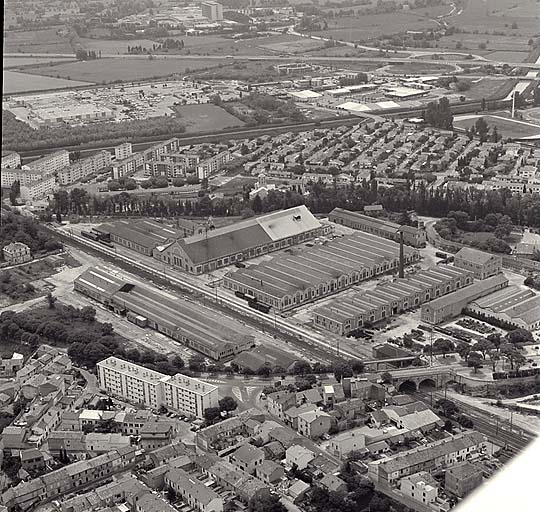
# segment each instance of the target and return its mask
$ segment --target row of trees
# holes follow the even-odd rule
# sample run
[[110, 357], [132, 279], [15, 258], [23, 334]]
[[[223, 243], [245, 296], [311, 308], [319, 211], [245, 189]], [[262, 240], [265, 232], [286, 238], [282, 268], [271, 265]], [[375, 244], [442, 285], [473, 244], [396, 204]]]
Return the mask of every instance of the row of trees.
[[[187, 216], [241, 216], [244, 211], [267, 212], [304, 204], [314, 213], [326, 214], [336, 207], [359, 211], [366, 205], [380, 203], [388, 211], [401, 212], [413, 209], [419, 214], [436, 217], [445, 217], [451, 212], [464, 212], [471, 219], [484, 219], [485, 226], [479, 221], [467, 221], [468, 230], [490, 230], [488, 222], [492, 215], [508, 217], [513, 225], [526, 225], [540, 228], [540, 194], [514, 194], [508, 190], [481, 190], [473, 188], [451, 190], [429, 189], [422, 183], [418, 185], [409, 184], [402, 188], [379, 188], [375, 179], [344, 187], [328, 187], [318, 182], [309, 187], [310, 193], [307, 197], [293, 191], [270, 191], [264, 199], [257, 198], [249, 200], [249, 188], [245, 187], [244, 192], [238, 197], [211, 199], [206, 195], [194, 200], [177, 200], [174, 196], [138, 197], [125, 192], [108, 197], [90, 196], [83, 190], [75, 188], [71, 192], [61, 191], [56, 194], [53, 209], [59, 208], [62, 214], [105, 215], [172, 217]], [[446, 227], [457, 234], [457, 224], [441, 224], [440, 228]]]
[[93, 143], [106, 143], [111, 144], [123, 142], [127, 139], [145, 137], [166, 136], [185, 132], [185, 126], [183, 120], [173, 117], [164, 117], [141, 120], [125, 121], [121, 123], [107, 122], [92, 123], [81, 126], [74, 126], [64, 125], [56, 127], [41, 127], [34, 129], [24, 122], [17, 119], [12, 112], [2, 110], [2, 119], [3, 136], [2, 144], [4, 149], [19, 151]]

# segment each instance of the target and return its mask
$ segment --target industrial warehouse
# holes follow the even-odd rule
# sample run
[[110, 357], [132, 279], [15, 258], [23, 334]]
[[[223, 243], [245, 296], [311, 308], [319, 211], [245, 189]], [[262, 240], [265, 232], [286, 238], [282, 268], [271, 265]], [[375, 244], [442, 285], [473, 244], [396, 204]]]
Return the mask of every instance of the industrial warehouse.
[[328, 217], [330, 221], [350, 228], [374, 234], [378, 236], [399, 242], [402, 235], [404, 243], [418, 248], [426, 246], [426, 235], [425, 231], [414, 227], [396, 224], [387, 220], [368, 216], [359, 213], [338, 208], [334, 208]]
[[188, 236], [193, 235], [197, 229], [197, 225], [190, 221], [178, 219], [174, 228], [151, 220], [142, 220], [132, 221], [122, 220], [109, 223], [105, 223], [93, 229], [97, 234], [102, 236], [113, 242], [143, 254], [151, 256], [155, 248], [171, 242], [171, 241]]
[[540, 296], [529, 289], [525, 290], [515, 286], [510, 286], [474, 301], [467, 306], [466, 312], [487, 322], [496, 323], [508, 328], [523, 328], [532, 331], [540, 328]]
[[472, 273], [446, 265], [442, 265], [421, 271], [406, 278], [398, 278], [389, 283], [385, 283], [371, 290], [354, 294], [345, 298], [338, 298], [316, 309], [313, 313], [314, 324], [324, 329], [344, 336], [365, 325], [374, 323], [420, 305], [431, 300], [472, 284], [473, 280]]
[[255, 218], [251, 218], [222, 228], [206, 230], [204, 234], [198, 234], [185, 239], [175, 241], [161, 250], [154, 252], [154, 257], [164, 262], [193, 274], [207, 273], [216, 269], [301, 243], [331, 232], [331, 227], [320, 223], [304, 205], [284, 210], [275, 212]]
[[462, 313], [468, 304], [480, 298], [502, 289], [508, 286], [508, 278], [503, 274], [497, 274], [497, 275], [475, 282], [471, 285], [444, 296], [431, 301], [423, 305], [421, 311], [421, 320], [432, 324], [438, 324], [456, 317]]
[[[400, 248], [399, 244], [368, 233], [359, 232], [343, 237], [337, 238], [320, 246], [305, 250], [296, 254], [279, 256], [268, 261], [229, 273], [223, 278], [223, 286], [245, 296], [255, 298], [258, 302], [269, 305], [280, 311], [287, 310], [345, 289], [369, 278], [398, 269]], [[404, 246], [403, 264], [411, 264], [419, 260], [419, 254], [417, 250]]]
[[242, 351], [251, 348], [254, 344], [254, 337], [244, 332], [238, 332], [238, 326], [222, 315], [213, 314], [210, 310], [181, 299], [152, 289], [152, 288], [131, 283], [114, 271], [105, 267], [95, 267], [87, 270], [74, 281], [74, 289], [104, 304], [110, 309], [121, 315], [126, 315], [129, 320], [143, 327], [148, 326], [215, 360], [229, 359]]

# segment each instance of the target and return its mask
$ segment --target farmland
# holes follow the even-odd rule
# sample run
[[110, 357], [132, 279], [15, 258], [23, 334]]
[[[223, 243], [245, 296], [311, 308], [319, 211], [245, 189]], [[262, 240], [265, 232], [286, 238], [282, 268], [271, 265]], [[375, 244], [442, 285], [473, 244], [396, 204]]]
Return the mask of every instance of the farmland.
[[4, 70], [3, 74], [4, 94], [12, 94], [33, 91], [38, 91], [58, 89], [88, 85], [92, 85], [86, 82], [71, 80], [60, 78], [54, 78], [46, 76], [39, 76], [11, 71]]
[[184, 60], [180, 58], [173, 60], [168, 60], [156, 58], [152, 60], [146, 59], [133, 59], [127, 58], [116, 58], [100, 59], [83, 62], [67, 63], [27, 71], [34, 74], [99, 83], [109, 83], [117, 81], [134, 81], [153, 78], [169, 76], [176, 74], [184, 75], [194, 70], [215, 67], [215, 63], [202, 60]]
[[400, 74], [422, 74], [445, 73], [455, 70], [452, 66], [441, 64], [425, 63], [412, 61], [401, 64], [393, 64], [386, 67], [385, 70], [391, 73]]
[[243, 122], [216, 105], [210, 104], [202, 104], [200, 105], [194, 105], [176, 106], [174, 109], [177, 115], [182, 121], [185, 126], [187, 132], [207, 132], [219, 130], [226, 128], [244, 126]]
[[47, 57], [4, 57], [3, 62], [3, 69], [13, 68], [17, 67], [28, 66], [32, 66], [41, 64], [43, 65], [47, 64], [51, 62], [58, 62], [56, 63], [66, 62], [70, 60], [75, 60], [75, 58]]
[[67, 32], [64, 27], [54, 27], [50, 29], [26, 31], [8, 31], [4, 32], [4, 53], [18, 52], [23, 53], [58, 53], [62, 54], [69, 53], [74, 53], [67, 36]]
[[483, 117], [484, 119], [490, 127], [496, 126], [498, 133], [504, 137], [511, 138], [519, 138], [531, 136], [540, 135], [540, 125], [535, 125], [528, 122], [514, 120], [500, 115], [489, 115], [479, 116], [461, 116], [454, 119], [454, 127], [461, 129], [466, 129], [473, 125], [479, 117]]

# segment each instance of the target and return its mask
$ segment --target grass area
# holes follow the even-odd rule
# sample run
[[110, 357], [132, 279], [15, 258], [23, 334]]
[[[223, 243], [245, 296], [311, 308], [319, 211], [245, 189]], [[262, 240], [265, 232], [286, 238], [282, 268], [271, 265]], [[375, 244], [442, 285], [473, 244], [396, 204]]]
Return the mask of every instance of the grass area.
[[324, 43], [320, 41], [306, 38], [299, 38], [292, 41], [286, 41], [264, 44], [259, 47], [275, 52], [282, 53], [291, 53], [296, 54], [318, 49], [323, 48]]
[[178, 106], [174, 107], [175, 111], [180, 119], [184, 122], [187, 132], [201, 132], [210, 131], [239, 126], [243, 126], [244, 122], [237, 118], [218, 106], [211, 104], [205, 104], [201, 105], [192, 105]]
[[[460, 231], [460, 235], [462, 239], [463, 244], [470, 245], [474, 242], [484, 242], [490, 239], [494, 236], [493, 232], [464, 232]], [[519, 242], [520, 237], [516, 235], [506, 239], [506, 242], [510, 244], [514, 244]]]
[[3, 57], [3, 69], [14, 67], [27, 66], [42, 64], [43, 65], [53, 62], [61, 63], [70, 60], [75, 60], [75, 57], [72, 59], [56, 57], [26, 57], [23, 56], [19, 57]]
[[509, 51], [499, 50], [501, 51], [496, 51], [488, 53], [485, 56], [490, 59], [495, 60], [511, 62], [525, 62], [529, 55], [529, 51]]
[[391, 73], [400, 74], [425, 74], [444, 73], [452, 71], [454, 68], [451, 66], [443, 64], [439, 64], [427, 63], [411, 61], [406, 63], [400, 64], [396, 63], [388, 66], [386, 70]]
[[512, 90], [516, 80], [512, 79], [505, 80], [501, 80], [490, 78], [485, 78], [472, 80], [465, 78], [460, 78], [460, 80], [470, 84], [470, 89], [463, 94], [470, 99], [481, 100], [482, 98], [489, 99], [493, 98], [497, 99], [506, 97], [511, 90]]
[[387, 34], [401, 33], [405, 30], [420, 30], [432, 28], [436, 28], [436, 23], [429, 19], [429, 15], [437, 15], [448, 11], [447, 7], [443, 5], [442, 12], [440, 7], [436, 7], [412, 11], [398, 11], [390, 13], [382, 14], [365, 15], [359, 14], [355, 16], [339, 17], [332, 18], [328, 20], [328, 29], [318, 32], [314, 32], [315, 35], [320, 35], [326, 37], [332, 37], [337, 40], [352, 41], [367, 40]]
[[63, 26], [59, 26], [41, 30], [17, 31], [4, 31], [4, 53], [70, 53], [74, 53], [69, 41], [66, 36], [66, 31]]
[[454, 127], [465, 130], [474, 124], [479, 117], [484, 117], [485, 120], [490, 127], [496, 126], [498, 133], [504, 137], [511, 138], [518, 138], [536, 135], [540, 134], [540, 126], [535, 126], [524, 122], [520, 122], [508, 118], [496, 117], [489, 115], [484, 116], [479, 116], [471, 118], [454, 120]]
[[98, 83], [109, 83], [117, 81], [132, 81], [169, 76], [177, 74], [184, 75], [196, 70], [214, 67], [216, 63], [203, 60], [189, 59], [168, 60], [156, 58], [152, 60], [145, 58], [138, 59], [125, 57], [127, 58], [107, 58], [83, 62], [79, 62], [62, 64], [29, 70], [27, 72], [54, 77]]
[[[14, 71], [4, 70], [3, 74], [4, 94], [13, 94], [32, 91], [39, 91], [59, 89], [88, 85], [92, 82], [64, 79], [66, 78], [55, 78], [47, 76], [41, 76], [28, 73], [22, 73]], [[42, 69], [51, 69], [49, 68], [39, 68]]]
[[145, 39], [123, 40], [112, 40], [81, 38], [80, 43], [88, 50], [93, 50], [97, 52], [101, 51], [105, 54], [127, 54], [127, 50], [128, 46], [140, 46], [151, 51], [156, 42], [151, 40]]

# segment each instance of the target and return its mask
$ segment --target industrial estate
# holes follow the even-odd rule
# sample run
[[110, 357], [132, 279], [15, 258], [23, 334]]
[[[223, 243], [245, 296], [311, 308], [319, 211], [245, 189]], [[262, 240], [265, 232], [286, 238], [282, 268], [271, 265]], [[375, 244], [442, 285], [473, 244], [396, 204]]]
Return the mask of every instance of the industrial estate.
[[535, 444], [540, 428], [540, 45], [538, 2], [530, 0], [414, 0], [300, 3], [296, 2], [70, 2], [22, 0], [5, 5], [0, 230], [0, 512], [431, 512], [501, 510], [486, 500], [504, 488], [519, 511], [538, 510], [516, 467]]

